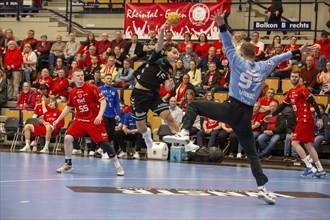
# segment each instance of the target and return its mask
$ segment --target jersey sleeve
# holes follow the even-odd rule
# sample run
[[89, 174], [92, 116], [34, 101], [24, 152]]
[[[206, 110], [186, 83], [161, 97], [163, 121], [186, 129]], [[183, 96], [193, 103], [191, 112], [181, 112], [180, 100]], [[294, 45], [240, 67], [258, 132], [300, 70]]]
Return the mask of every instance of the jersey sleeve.
[[99, 88], [95, 85], [89, 84], [92, 86], [91, 91], [94, 97], [99, 101], [103, 99], [104, 99], [103, 93], [101, 92]]
[[291, 92], [291, 90], [289, 90], [289, 91], [286, 95], [283, 101], [283, 103], [290, 104], [291, 102], [290, 96]]
[[305, 100], [307, 100], [312, 94], [311, 93], [306, 87], [302, 86], [301, 89], [301, 93]]
[[243, 62], [244, 59], [239, 55], [238, 55], [234, 46], [231, 39], [228, 31], [224, 31], [226, 32], [220, 32], [221, 38], [222, 36], [223, 45], [226, 51], [226, 56], [228, 57], [229, 63], [234, 64], [234, 62]]
[[148, 62], [153, 62], [163, 57], [164, 55], [164, 51], [163, 49], [157, 52], [154, 50], [148, 59]]

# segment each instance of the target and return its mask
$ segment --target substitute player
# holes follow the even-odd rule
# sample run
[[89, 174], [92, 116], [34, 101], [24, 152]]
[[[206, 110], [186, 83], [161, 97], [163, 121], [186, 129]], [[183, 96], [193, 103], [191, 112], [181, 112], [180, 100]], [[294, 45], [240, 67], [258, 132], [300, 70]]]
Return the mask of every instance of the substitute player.
[[53, 122], [58, 118], [62, 111], [58, 109], [56, 100], [52, 97], [53, 98], [49, 98], [49, 102], [48, 104], [48, 99], [43, 99], [42, 102], [42, 107], [43, 119], [40, 119], [41, 124], [40, 125], [30, 124], [26, 124], [24, 128], [24, 132], [26, 144], [21, 150], [20, 148], [20, 152], [30, 152], [31, 150], [30, 145], [31, 135], [31, 133], [33, 137], [41, 136], [45, 136], [45, 144], [44, 148], [39, 152], [42, 153], [49, 153], [49, 148], [50, 140], [52, 136], [56, 136], [59, 131], [64, 125], [64, 120], [60, 120], [56, 125], [53, 125]]
[[75, 120], [68, 129], [64, 140], [65, 158], [65, 162], [61, 167], [57, 169], [57, 173], [69, 172], [74, 170], [71, 157], [72, 157], [73, 143], [74, 138], [80, 138], [89, 135], [94, 142], [99, 144], [113, 161], [117, 169], [117, 176], [124, 176], [124, 171], [119, 162], [115, 151], [108, 141], [108, 137], [103, 120], [103, 116], [106, 106], [106, 102], [103, 95], [97, 86], [84, 82], [84, 74], [82, 70], [75, 70], [72, 77], [76, 86], [70, 91], [67, 105], [63, 110], [60, 116], [52, 123], [55, 125], [60, 121], [74, 108], [76, 109]]
[[[297, 124], [292, 136], [292, 145], [295, 149], [305, 164], [307, 168], [300, 176], [306, 177], [311, 176], [316, 178], [320, 178], [326, 176], [326, 172], [323, 168], [318, 157], [318, 154], [313, 145], [315, 139], [314, 126], [314, 119], [310, 108], [312, 104], [317, 114], [319, 119], [317, 123], [320, 128], [323, 126], [323, 123], [319, 107], [318, 106], [309, 90], [303, 85], [299, 84], [300, 77], [300, 72], [296, 70], [291, 72], [290, 79], [293, 86], [288, 92], [283, 102], [279, 107], [272, 115], [266, 116], [265, 120], [269, 120], [274, 116], [282, 111], [285, 107], [291, 103], [297, 119]], [[305, 148], [306, 148], [316, 165], [317, 169], [310, 163], [303, 148], [299, 143], [304, 143]]]
[[159, 30], [159, 37], [155, 49], [147, 61], [134, 72], [137, 82], [132, 92], [131, 101], [132, 116], [136, 121], [137, 129], [142, 135], [148, 148], [153, 147], [153, 141], [151, 137], [151, 132], [150, 128], [147, 128], [146, 123], [147, 113], [150, 109], [161, 117], [169, 126], [173, 133], [179, 132], [179, 126], [171, 115], [168, 104], [163, 101], [159, 93], [161, 84], [164, 84], [167, 91], [174, 87], [174, 82], [172, 78], [173, 68], [170, 62], [175, 62], [179, 56], [179, 52], [173, 43], [166, 45], [166, 48], [163, 48], [164, 40], [164, 29], [170, 25], [166, 22]]
[[183, 130], [175, 135], [162, 137], [165, 142], [174, 143], [185, 144], [185, 147], [191, 149], [193, 144], [189, 141], [189, 132], [194, 122], [197, 115], [199, 115], [228, 124], [232, 127], [247, 156], [250, 163], [252, 172], [256, 180], [258, 188], [258, 197], [271, 205], [276, 203], [274, 195], [266, 190], [265, 185], [268, 181], [267, 177], [263, 172], [260, 161], [257, 155], [256, 150], [255, 142], [251, 125], [251, 121], [254, 104], [258, 98], [267, 77], [279, 63], [290, 58], [295, 54], [298, 54], [305, 46], [303, 46], [298, 50], [275, 56], [266, 61], [254, 62], [255, 52], [253, 43], [244, 43], [241, 47], [242, 57], [237, 53], [226, 28], [224, 20], [225, 10], [221, 16], [218, 10], [212, 18], [219, 24], [220, 32], [229, 62], [232, 68], [229, 86], [229, 102], [220, 103], [205, 101], [192, 101], [188, 106], [183, 122]]

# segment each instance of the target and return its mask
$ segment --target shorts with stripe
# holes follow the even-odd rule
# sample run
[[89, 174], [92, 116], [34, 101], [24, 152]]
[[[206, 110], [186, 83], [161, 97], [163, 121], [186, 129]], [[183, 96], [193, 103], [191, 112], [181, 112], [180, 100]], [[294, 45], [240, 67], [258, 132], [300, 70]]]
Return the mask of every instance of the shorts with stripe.
[[155, 113], [159, 115], [162, 111], [170, 109], [167, 103], [162, 100], [161, 96], [157, 93], [153, 91], [143, 90], [135, 88], [134, 89], [131, 96], [131, 101], [132, 117], [136, 120], [138, 121], [145, 120], [147, 117], [148, 110], [150, 109]]

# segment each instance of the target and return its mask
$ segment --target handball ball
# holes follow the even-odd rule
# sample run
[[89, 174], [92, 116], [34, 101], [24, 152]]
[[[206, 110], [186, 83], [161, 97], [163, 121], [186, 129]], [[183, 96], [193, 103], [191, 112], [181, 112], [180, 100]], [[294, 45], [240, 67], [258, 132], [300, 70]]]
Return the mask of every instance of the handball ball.
[[175, 12], [170, 12], [168, 15], [167, 19], [170, 25], [174, 25], [178, 24], [180, 20], [180, 16]]

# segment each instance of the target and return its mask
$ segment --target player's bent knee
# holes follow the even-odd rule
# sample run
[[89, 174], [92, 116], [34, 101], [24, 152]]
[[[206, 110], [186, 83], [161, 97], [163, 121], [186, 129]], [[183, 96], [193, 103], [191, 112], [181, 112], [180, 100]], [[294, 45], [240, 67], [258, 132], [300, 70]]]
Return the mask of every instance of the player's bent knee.
[[64, 142], [73, 142], [74, 139], [72, 135], [68, 134], [66, 136], [65, 134]]
[[101, 142], [100, 145], [101, 149], [102, 147], [106, 153], [108, 153], [109, 158], [114, 158], [116, 156], [116, 152], [113, 146], [111, 146], [109, 142]]

